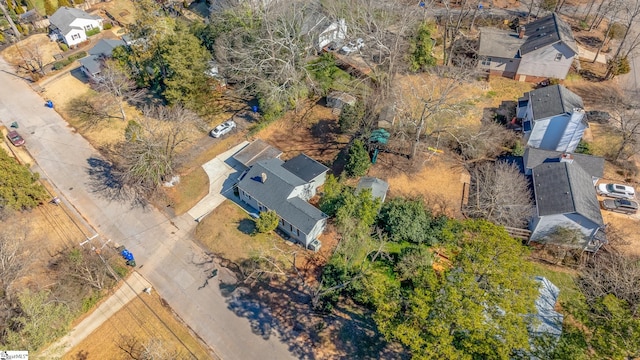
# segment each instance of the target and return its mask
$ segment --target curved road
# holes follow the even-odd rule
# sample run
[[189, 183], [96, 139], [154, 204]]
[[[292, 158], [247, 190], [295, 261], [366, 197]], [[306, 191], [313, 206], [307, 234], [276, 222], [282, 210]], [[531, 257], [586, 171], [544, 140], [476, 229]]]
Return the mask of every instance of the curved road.
[[[157, 209], [136, 207], [125, 201], [110, 199], [94, 189], [95, 182], [89, 175], [89, 169], [100, 165], [100, 155], [83, 137], [78, 134], [53, 110], [44, 107], [44, 100], [30, 88], [25, 81], [13, 75], [13, 69], [0, 57], [0, 121], [8, 127], [14, 120], [18, 122], [21, 135], [26, 139], [28, 149], [37, 162], [37, 171], [55, 185], [57, 189], [85, 218], [102, 237], [124, 245], [135, 254], [139, 272], [152, 283], [154, 288], [170, 305], [177, 314], [223, 359], [287, 359], [301, 357], [291, 353], [288, 346], [275, 334], [266, 339], [262, 336], [255, 335], [249, 320], [257, 311], [242, 311], [240, 306], [222, 295], [215, 279], [215, 283], [200, 289], [207, 277], [206, 269], [193, 264], [206, 258], [204, 252], [194, 244], [192, 235], [196, 224], [189, 215], [169, 219]], [[235, 312], [242, 312], [243, 316], [238, 316]]]

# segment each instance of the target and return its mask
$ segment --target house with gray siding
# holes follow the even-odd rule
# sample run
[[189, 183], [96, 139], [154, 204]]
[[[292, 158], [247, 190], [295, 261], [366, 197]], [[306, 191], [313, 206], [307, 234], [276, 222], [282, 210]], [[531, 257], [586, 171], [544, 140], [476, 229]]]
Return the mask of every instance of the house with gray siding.
[[574, 59], [578, 54], [578, 48], [569, 24], [562, 20], [557, 14], [553, 13], [549, 16], [517, 28], [515, 32], [493, 28], [480, 28], [480, 35], [478, 53], [478, 68], [487, 70], [492, 74], [503, 76], [522, 81], [537, 82], [551, 78], [565, 79]]
[[584, 132], [588, 125], [581, 97], [561, 85], [554, 85], [541, 88], [525, 93], [523, 97], [518, 100], [516, 110], [516, 116], [521, 122], [527, 146], [542, 149], [563, 152], [574, 152], [582, 138]]
[[[556, 162], [544, 162], [532, 168], [531, 170], [536, 212], [531, 221], [529, 228], [532, 232], [529, 241], [549, 243], [596, 252], [606, 241], [604, 234], [604, 222], [602, 217], [591, 174], [584, 170], [579, 163], [570, 157], [562, 157]], [[566, 242], [564, 238], [559, 239], [558, 230], [569, 230], [577, 235], [575, 241]]]
[[241, 200], [260, 212], [271, 210], [275, 211], [280, 219], [278, 228], [307, 248], [319, 249], [320, 245], [317, 239], [322, 233], [325, 227], [327, 216], [307, 201], [315, 195], [318, 187], [324, 184], [328, 168], [305, 155], [302, 154], [285, 162], [278, 158], [265, 159], [255, 162], [241, 178], [237, 186]]

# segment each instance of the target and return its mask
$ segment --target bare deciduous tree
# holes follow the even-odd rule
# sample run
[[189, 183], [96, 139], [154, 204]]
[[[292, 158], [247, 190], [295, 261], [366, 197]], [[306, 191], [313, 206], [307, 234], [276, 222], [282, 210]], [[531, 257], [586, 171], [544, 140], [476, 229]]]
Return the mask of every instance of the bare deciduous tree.
[[124, 107], [124, 102], [134, 103], [138, 103], [144, 95], [144, 91], [138, 90], [134, 81], [128, 77], [129, 76], [112, 61], [104, 61], [99, 77], [101, 78], [94, 85], [94, 87], [104, 99], [108, 99], [113, 105], [119, 109], [120, 114], [122, 121], [126, 120], [126, 115]]
[[107, 266], [103, 262], [98, 255], [87, 249], [81, 248], [72, 250], [69, 253], [63, 260], [63, 268], [61, 275], [68, 279], [73, 279], [80, 284], [87, 285], [96, 290], [101, 290], [105, 288], [110, 276]]
[[149, 193], [155, 191], [158, 185], [169, 175], [174, 171], [177, 150], [187, 142], [191, 135], [205, 128], [206, 124], [194, 113], [179, 105], [170, 107], [160, 106], [146, 107], [143, 111], [143, 116], [135, 122], [130, 122], [125, 134], [127, 140], [117, 146], [117, 152], [120, 156], [119, 167], [122, 172], [123, 183], [127, 185], [137, 193]]
[[533, 202], [528, 187], [528, 182], [516, 166], [502, 162], [485, 162], [474, 165], [470, 170], [471, 180], [468, 202], [463, 210], [468, 216], [476, 218], [483, 218], [500, 225], [519, 228], [525, 225], [532, 214]]
[[634, 315], [637, 315], [640, 308], [640, 287], [637, 286], [640, 282], [640, 258], [632, 255], [626, 255], [614, 250], [615, 251], [601, 251], [586, 264], [581, 269], [578, 282], [588, 301], [593, 301], [608, 294], [613, 294], [619, 299], [625, 300], [629, 305]]
[[416, 30], [423, 16], [418, 7], [395, 1], [355, 0], [333, 0], [323, 2], [323, 6], [334, 19], [345, 19], [348, 27], [348, 38], [362, 38], [366, 44], [360, 51], [361, 58], [366, 64], [380, 88], [385, 94], [391, 89], [396, 74], [407, 69], [406, 57], [409, 51], [409, 44], [408, 40]]
[[507, 149], [511, 148], [516, 141], [516, 134], [512, 131], [497, 123], [492, 121], [483, 121], [478, 128], [477, 126], [456, 126], [447, 130], [447, 133], [453, 140], [452, 148], [457, 151], [466, 162], [475, 162], [485, 160], [493, 160]]
[[611, 111], [610, 125], [618, 136], [619, 142], [611, 156], [614, 161], [626, 160], [640, 151], [640, 142], [637, 140], [640, 135], [640, 105], [632, 99], [619, 91], [612, 91], [604, 94], [603, 99], [606, 105]]
[[395, 98], [398, 99], [397, 114], [398, 127], [395, 135], [398, 140], [412, 139], [411, 157], [416, 157], [421, 142], [425, 135], [434, 137], [438, 137], [455, 127], [459, 119], [469, 108], [468, 99], [462, 99], [458, 91], [461, 85], [472, 79], [471, 72], [463, 69], [438, 67], [431, 70], [427, 76], [423, 76], [416, 84], [399, 85]]
[[180, 351], [176, 349], [170, 350], [163, 340], [158, 338], [152, 338], [145, 342], [140, 341], [138, 338], [131, 336], [122, 336], [117, 342], [118, 347], [122, 351], [132, 360], [177, 360], [190, 358]]

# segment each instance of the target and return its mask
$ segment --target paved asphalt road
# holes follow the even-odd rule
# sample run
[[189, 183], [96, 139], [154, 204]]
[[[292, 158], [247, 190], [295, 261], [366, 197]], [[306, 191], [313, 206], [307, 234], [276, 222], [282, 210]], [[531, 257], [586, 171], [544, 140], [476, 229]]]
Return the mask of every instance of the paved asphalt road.
[[212, 268], [195, 265], [206, 258], [202, 250], [194, 244], [192, 234], [196, 224], [189, 215], [171, 219], [155, 209], [136, 207], [125, 201], [112, 200], [101, 191], [96, 191], [96, 180], [88, 174], [92, 169], [100, 174], [103, 164], [97, 151], [81, 136], [73, 131], [55, 111], [44, 107], [44, 100], [30, 88], [25, 81], [13, 75], [13, 70], [0, 58], [0, 121], [8, 127], [14, 120], [18, 122], [20, 132], [26, 140], [28, 149], [36, 160], [42, 177], [50, 180], [70, 203], [74, 205], [100, 235], [117, 243], [124, 244], [136, 257], [139, 272], [145, 277], [176, 312], [222, 359], [284, 359], [304, 357], [301, 353], [293, 354], [275, 331], [269, 336], [264, 334], [256, 335], [260, 330], [278, 328], [271, 323], [264, 323], [264, 319], [272, 319], [265, 311], [256, 305], [222, 295], [216, 278], [210, 280], [208, 286], [200, 289]]

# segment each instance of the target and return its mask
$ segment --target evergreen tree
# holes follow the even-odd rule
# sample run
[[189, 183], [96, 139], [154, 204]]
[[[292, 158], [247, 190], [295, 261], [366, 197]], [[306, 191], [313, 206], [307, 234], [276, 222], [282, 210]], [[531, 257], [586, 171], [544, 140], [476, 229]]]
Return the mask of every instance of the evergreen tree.
[[70, 0], [58, 0], [58, 6], [61, 7], [71, 7], [71, 5], [69, 1]]
[[25, 12], [22, 6], [19, 1], [15, 3], [15, 5], [14, 9], [16, 14], [21, 14], [25, 13]]
[[341, 132], [344, 133], [348, 133], [353, 131], [357, 129], [360, 123], [364, 116], [365, 112], [364, 106], [363, 102], [358, 100], [353, 106], [346, 104], [343, 107], [338, 120], [338, 124]]
[[276, 212], [271, 210], [261, 212], [259, 218], [255, 219], [256, 226], [256, 230], [260, 233], [266, 233], [275, 230], [277, 227], [279, 222], [279, 218]]
[[371, 163], [371, 160], [363, 142], [360, 140], [354, 140], [349, 149], [347, 158], [345, 166], [345, 171], [348, 177], [352, 177], [361, 176], [365, 175]]

